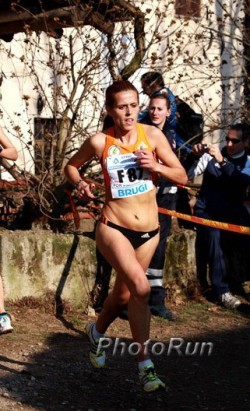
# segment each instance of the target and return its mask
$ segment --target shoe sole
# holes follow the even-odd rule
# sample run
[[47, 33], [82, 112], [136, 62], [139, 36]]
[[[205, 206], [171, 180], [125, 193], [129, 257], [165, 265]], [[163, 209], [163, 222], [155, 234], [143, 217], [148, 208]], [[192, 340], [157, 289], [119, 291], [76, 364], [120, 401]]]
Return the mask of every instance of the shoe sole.
[[159, 384], [159, 385], [154, 386], [156, 387], [152, 387], [152, 389], [147, 389], [144, 387], [143, 386], [144, 391], [149, 393], [151, 392], [160, 391], [164, 391], [166, 390], [166, 386], [163, 384]]
[[233, 310], [237, 310], [240, 306], [242, 304], [238, 304], [234, 306], [227, 306], [223, 304], [222, 303], [222, 307], [226, 309]]
[[0, 331], [0, 335], [5, 334], [11, 333], [13, 330], [13, 328], [7, 328], [9, 329], [2, 330]]

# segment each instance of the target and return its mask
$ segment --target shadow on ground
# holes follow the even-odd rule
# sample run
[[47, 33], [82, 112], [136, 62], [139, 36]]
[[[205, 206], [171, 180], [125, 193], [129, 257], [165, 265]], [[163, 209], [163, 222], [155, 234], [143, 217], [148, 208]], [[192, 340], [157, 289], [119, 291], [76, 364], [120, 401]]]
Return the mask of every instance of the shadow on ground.
[[[114, 411], [128, 410], [132, 411], [150, 410], [159, 411], [168, 410], [172, 411], [205, 410], [213, 411], [228, 410], [236, 410], [246, 411], [250, 409], [250, 368], [250, 352], [249, 348], [250, 330], [247, 325], [219, 333], [212, 333], [200, 335], [193, 335], [191, 339], [184, 339], [180, 336], [175, 336], [175, 340], [169, 340], [153, 346], [156, 351], [164, 350], [163, 354], [153, 356], [158, 373], [167, 384], [168, 388], [167, 392], [148, 394], [144, 393], [139, 385], [136, 373], [136, 365], [134, 357], [126, 352], [124, 356], [119, 355], [113, 356], [114, 344], [108, 350], [107, 369], [96, 370], [91, 367], [88, 360], [88, 347], [85, 333], [61, 332], [50, 333], [46, 338], [46, 344], [37, 342], [34, 353], [30, 355], [23, 353], [24, 361], [17, 361], [13, 359], [14, 355], [0, 355], [0, 372], [3, 376], [0, 383], [0, 390], [4, 387], [17, 405], [13, 408], [1, 408], [1, 411], [25, 409], [43, 410]], [[205, 352], [201, 352], [202, 343], [211, 342], [213, 344], [203, 346]], [[132, 342], [128, 339], [123, 339], [127, 347]], [[10, 337], [5, 335], [6, 344]], [[186, 350], [190, 353], [194, 352], [193, 356], [187, 354]], [[154, 343], [149, 346], [151, 351]]]

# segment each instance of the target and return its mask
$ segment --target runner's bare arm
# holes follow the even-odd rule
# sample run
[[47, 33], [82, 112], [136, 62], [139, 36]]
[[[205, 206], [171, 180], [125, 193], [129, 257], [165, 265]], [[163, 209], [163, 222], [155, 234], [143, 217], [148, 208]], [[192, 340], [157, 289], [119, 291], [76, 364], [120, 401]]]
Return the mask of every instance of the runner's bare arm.
[[105, 137], [103, 133], [99, 133], [89, 138], [84, 142], [80, 148], [67, 163], [64, 169], [65, 175], [68, 181], [76, 187], [79, 197], [82, 198], [87, 197], [91, 199], [94, 198], [92, 191], [96, 186], [92, 183], [88, 183], [84, 181], [84, 178], [82, 178], [78, 170], [82, 166], [88, 161], [96, 156], [100, 158], [104, 149]]
[[169, 180], [179, 184], [187, 184], [187, 176], [185, 171], [178, 159], [172, 150], [165, 136], [160, 130], [155, 127], [151, 126], [145, 126], [148, 138], [150, 143], [154, 149], [157, 157], [161, 162], [156, 161], [151, 153], [142, 150], [143, 155], [139, 155], [138, 161], [141, 167], [147, 168], [151, 171], [159, 174]]
[[1, 127], [0, 128], [0, 144], [1, 148], [0, 153], [0, 157], [8, 159], [13, 161], [17, 160], [18, 156], [18, 154], [16, 149], [14, 146], [10, 141], [3, 131]]

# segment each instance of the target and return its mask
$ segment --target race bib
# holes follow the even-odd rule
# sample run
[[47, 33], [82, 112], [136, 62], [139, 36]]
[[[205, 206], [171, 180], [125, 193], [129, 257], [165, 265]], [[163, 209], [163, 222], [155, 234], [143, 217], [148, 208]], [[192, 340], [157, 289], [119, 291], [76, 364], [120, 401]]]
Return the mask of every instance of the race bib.
[[138, 195], [153, 189], [153, 186], [151, 173], [149, 170], [139, 167], [137, 163], [137, 156], [131, 153], [131, 154], [114, 155], [107, 157], [106, 161], [106, 165], [107, 169], [110, 179], [110, 183], [112, 198], [123, 198]]

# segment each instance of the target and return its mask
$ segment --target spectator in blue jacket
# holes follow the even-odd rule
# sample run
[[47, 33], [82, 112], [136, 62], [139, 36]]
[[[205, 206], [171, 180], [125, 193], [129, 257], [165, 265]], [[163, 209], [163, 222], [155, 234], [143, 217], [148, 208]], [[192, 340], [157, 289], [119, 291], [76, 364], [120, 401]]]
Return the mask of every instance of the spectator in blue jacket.
[[[161, 73], [157, 72], [147, 72], [142, 75], [141, 80], [142, 89], [144, 94], [148, 95], [149, 97], [163, 93], [168, 95], [170, 102], [170, 113], [168, 119], [168, 123], [169, 127], [175, 129], [177, 123], [176, 118], [177, 107], [174, 95], [170, 89], [166, 87]], [[138, 120], [140, 122], [146, 123], [145, 121], [149, 120], [150, 122], [150, 117], [148, 111], [148, 107], [146, 110], [139, 113]]]
[[[226, 136], [226, 145], [221, 151], [218, 145], [211, 144], [204, 148], [204, 145], [198, 144], [194, 146], [194, 153], [197, 159], [188, 173], [188, 177], [191, 178], [203, 174], [203, 179], [199, 195], [194, 210], [195, 215], [202, 218], [246, 226], [250, 227], [250, 216], [248, 211], [244, 204], [244, 200], [247, 190], [250, 185], [250, 158], [247, 154], [247, 150], [250, 140], [250, 129], [248, 124], [237, 124], [230, 126]], [[227, 231], [201, 225], [197, 225], [196, 250], [197, 273], [201, 283], [201, 287], [204, 292], [208, 284], [206, 278], [206, 270], [208, 265], [211, 284], [212, 288], [221, 304], [227, 308], [236, 309], [242, 302], [232, 294], [228, 282], [225, 256], [222, 245], [222, 241], [235, 234]], [[247, 258], [249, 258], [250, 242], [250, 235], [244, 235], [244, 245]]]

